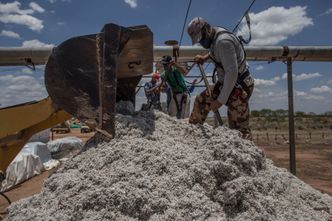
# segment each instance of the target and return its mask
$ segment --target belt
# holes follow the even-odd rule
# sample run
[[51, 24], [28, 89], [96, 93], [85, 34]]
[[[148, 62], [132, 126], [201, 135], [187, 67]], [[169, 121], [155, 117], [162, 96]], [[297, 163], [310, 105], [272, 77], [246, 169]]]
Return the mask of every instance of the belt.
[[244, 79], [250, 75], [250, 73], [248, 69], [245, 71], [245, 72], [240, 75], [240, 73], [237, 80], [237, 83], [241, 84], [241, 81], [242, 83]]

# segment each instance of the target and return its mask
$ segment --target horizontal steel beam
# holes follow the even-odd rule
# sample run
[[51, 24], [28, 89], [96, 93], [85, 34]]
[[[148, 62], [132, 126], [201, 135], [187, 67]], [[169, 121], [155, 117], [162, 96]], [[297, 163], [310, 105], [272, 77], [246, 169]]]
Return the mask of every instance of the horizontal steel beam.
[[[287, 57], [291, 57], [293, 61], [332, 61], [332, 46], [246, 46], [245, 49], [247, 56], [247, 60], [252, 61], [286, 61]], [[195, 55], [207, 53], [207, 50], [201, 47], [195, 46], [181, 46], [179, 49], [179, 60], [186, 61], [192, 60]], [[154, 58], [156, 61], [160, 60], [163, 55], [172, 55], [174, 49], [170, 46], [154, 46]]]
[[[332, 46], [247, 46], [245, 48], [247, 56], [247, 60], [252, 61], [285, 61], [288, 57], [292, 57], [292, 61], [332, 61]], [[10, 47], [0, 47], [0, 66], [11, 66], [31, 64], [30, 62], [36, 65], [45, 64], [49, 56], [52, 51], [52, 47], [46, 48], [32, 48]], [[198, 46], [181, 46], [179, 49], [179, 56], [178, 61], [192, 61], [195, 55], [207, 53], [207, 50]], [[173, 55], [176, 49], [171, 46], [154, 46], [154, 61], [159, 61], [163, 55]]]
[[47, 62], [48, 58], [52, 51], [53, 47], [28, 48], [16, 47], [0, 47], [0, 66], [6, 66], [27, 65], [31, 65], [31, 62], [36, 65], [44, 64]]

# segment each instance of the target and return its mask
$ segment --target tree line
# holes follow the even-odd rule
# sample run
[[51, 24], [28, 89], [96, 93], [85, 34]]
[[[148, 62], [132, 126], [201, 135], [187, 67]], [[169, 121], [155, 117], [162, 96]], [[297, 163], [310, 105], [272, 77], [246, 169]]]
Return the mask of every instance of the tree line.
[[[288, 115], [288, 110], [280, 109], [275, 110], [267, 109], [262, 109], [260, 110], [252, 110], [250, 114], [251, 114], [252, 117], [287, 117]], [[332, 111], [328, 111], [321, 114], [317, 114], [313, 112], [296, 111], [294, 114], [295, 117], [304, 117], [323, 116], [332, 116]]]

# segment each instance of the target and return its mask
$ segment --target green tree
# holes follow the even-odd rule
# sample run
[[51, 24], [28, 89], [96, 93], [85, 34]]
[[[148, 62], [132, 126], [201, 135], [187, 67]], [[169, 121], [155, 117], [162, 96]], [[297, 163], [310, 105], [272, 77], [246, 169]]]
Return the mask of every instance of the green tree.
[[251, 112], [251, 116], [254, 117], [260, 117], [260, 111], [256, 110], [252, 110]]
[[306, 113], [302, 111], [297, 111], [296, 113], [295, 111], [295, 116], [298, 117], [305, 117], [306, 115]]
[[276, 115], [279, 117], [284, 117], [288, 116], [288, 110], [280, 109], [276, 109], [278, 110], [275, 110]]
[[260, 116], [266, 117], [271, 116], [272, 116], [272, 110], [270, 109], [262, 109], [260, 112]]

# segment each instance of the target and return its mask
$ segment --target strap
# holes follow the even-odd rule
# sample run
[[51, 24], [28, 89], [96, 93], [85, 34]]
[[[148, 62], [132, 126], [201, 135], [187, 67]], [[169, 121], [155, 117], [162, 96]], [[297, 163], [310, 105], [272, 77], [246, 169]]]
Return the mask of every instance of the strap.
[[252, 36], [251, 35], [251, 28], [250, 21], [250, 17], [248, 13], [248, 10], [245, 15], [246, 21], [249, 31], [249, 39], [247, 40], [244, 39], [242, 35], [238, 36], [238, 39], [239, 37], [241, 43], [249, 44], [251, 40]]
[[[246, 52], [244, 48], [243, 44], [240, 38], [233, 33], [227, 30], [224, 30], [217, 32], [215, 37], [214, 40], [215, 40], [221, 35], [226, 33], [231, 35], [235, 37], [235, 38], [241, 46], [242, 49], [244, 53], [244, 57], [242, 61], [241, 60], [241, 64], [246, 61], [246, 56], [247, 58]], [[224, 70], [222, 65], [219, 61], [218, 63], [215, 58], [210, 54], [209, 55], [210, 59], [220, 68], [223, 70]], [[223, 29], [225, 29], [224, 27]]]

